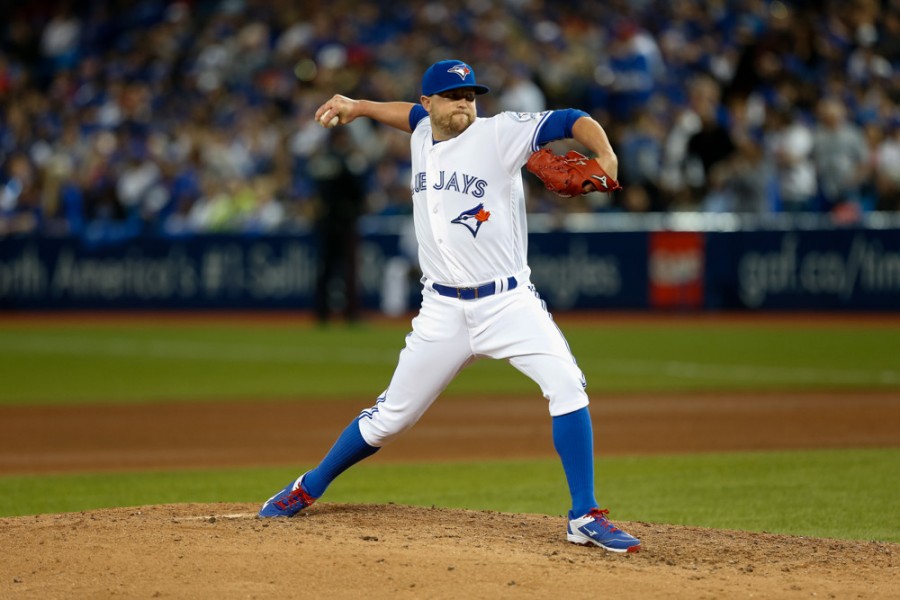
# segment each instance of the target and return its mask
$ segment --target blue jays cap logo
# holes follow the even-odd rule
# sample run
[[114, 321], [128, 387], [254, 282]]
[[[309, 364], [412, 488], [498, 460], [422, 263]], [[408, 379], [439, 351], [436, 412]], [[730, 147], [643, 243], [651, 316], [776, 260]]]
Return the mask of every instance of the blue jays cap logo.
[[475, 238], [481, 226], [481, 225], [489, 220], [491, 213], [484, 210], [484, 204], [482, 203], [473, 208], [460, 213], [460, 215], [451, 221], [451, 223], [464, 225]]
[[454, 66], [447, 70], [448, 73], [453, 73], [459, 76], [463, 81], [467, 78], [471, 72], [471, 69], [467, 65], [463, 64], [459, 64]]
[[483, 94], [491, 91], [488, 87], [477, 83], [474, 70], [463, 61], [456, 59], [451, 59], [433, 63], [425, 72], [422, 79], [422, 95], [428, 96], [463, 87], [471, 88], [478, 94]]

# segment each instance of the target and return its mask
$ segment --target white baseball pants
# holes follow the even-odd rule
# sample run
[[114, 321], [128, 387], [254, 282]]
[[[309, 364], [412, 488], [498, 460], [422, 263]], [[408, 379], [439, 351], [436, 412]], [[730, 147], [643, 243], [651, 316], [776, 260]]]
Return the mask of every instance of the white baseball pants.
[[462, 300], [442, 296], [426, 285], [421, 310], [412, 322], [413, 329], [407, 338], [388, 388], [371, 408], [363, 411], [359, 419], [359, 427], [365, 443], [379, 448], [416, 423], [445, 388], [463, 368], [480, 358], [506, 359], [517, 369], [537, 383], [548, 402], [551, 417], [567, 414], [589, 405], [584, 377], [564, 337], [532, 286], [526, 281], [515, 289], [475, 300]]

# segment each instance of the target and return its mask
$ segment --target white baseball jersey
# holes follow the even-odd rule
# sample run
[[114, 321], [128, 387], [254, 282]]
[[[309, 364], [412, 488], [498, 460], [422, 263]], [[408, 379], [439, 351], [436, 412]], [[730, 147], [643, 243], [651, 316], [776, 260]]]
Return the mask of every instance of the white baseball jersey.
[[412, 183], [415, 228], [419, 247], [419, 261], [424, 277], [433, 282], [460, 287], [481, 284], [500, 278], [523, 273], [527, 266], [527, 222], [521, 169], [530, 154], [537, 149], [536, 140], [540, 126], [550, 113], [521, 113], [505, 112], [491, 118], [479, 118], [456, 138], [436, 143], [432, 139], [432, 128], [428, 116], [418, 123], [411, 137]]
[[[422, 304], [389, 385], [375, 405], [361, 413], [358, 429], [368, 446], [380, 447], [414, 424], [465, 365], [481, 357], [505, 360], [539, 384], [552, 416], [563, 415], [589, 405], [584, 378], [564, 338], [528, 279], [526, 214], [521, 168], [535, 149], [539, 130], [549, 113], [503, 113], [492, 118], [478, 119], [456, 138], [434, 144], [429, 117], [419, 120], [411, 139], [412, 150], [414, 219], [425, 286]], [[489, 295], [468, 300], [437, 292], [432, 285], [471, 287], [495, 283]]]

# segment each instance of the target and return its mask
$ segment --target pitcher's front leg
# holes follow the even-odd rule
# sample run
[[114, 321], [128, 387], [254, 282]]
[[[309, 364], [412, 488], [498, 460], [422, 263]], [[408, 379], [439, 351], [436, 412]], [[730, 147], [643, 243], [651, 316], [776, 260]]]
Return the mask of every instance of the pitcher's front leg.
[[406, 347], [401, 351], [398, 363], [388, 388], [378, 399], [375, 405], [361, 413], [359, 423], [361, 433], [367, 444], [378, 447], [383, 446], [416, 423], [459, 372], [474, 359], [471, 351], [468, 333], [463, 323], [451, 318], [441, 323], [433, 323], [432, 319], [441, 320], [439, 316], [428, 314], [424, 320], [421, 313], [414, 321], [414, 330], [407, 336]]

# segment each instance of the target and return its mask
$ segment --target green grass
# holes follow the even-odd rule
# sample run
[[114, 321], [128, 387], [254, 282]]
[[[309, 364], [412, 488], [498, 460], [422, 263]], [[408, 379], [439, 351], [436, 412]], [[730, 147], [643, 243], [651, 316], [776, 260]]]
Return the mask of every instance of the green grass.
[[[386, 387], [410, 326], [405, 322], [321, 329], [307, 324], [230, 322], [169, 325], [165, 320], [151, 324], [68, 324], [55, 327], [0, 324], [0, 405], [112, 403], [202, 400], [373, 397]], [[851, 539], [900, 541], [900, 449], [613, 458], [600, 461], [598, 476], [599, 499], [620, 519]], [[792, 390], [900, 390], [900, 328], [817, 324], [780, 326], [708, 325], [687, 319], [657, 325], [560, 323], [588, 381], [590, 393], [633, 392]], [[430, 505], [515, 512], [561, 514], [567, 507], [566, 486], [557, 460], [409, 465], [365, 463], [344, 474], [331, 488], [326, 501]], [[0, 477], [0, 515], [19, 515], [177, 502], [259, 502], [297, 473], [292, 469], [250, 469]], [[537, 386], [504, 362], [483, 361], [467, 369], [451, 385], [446, 394], [539, 394]]]
[[[597, 478], [601, 504], [610, 508], [614, 519], [665, 523], [832, 538], [900, 542], [900, 512], [896, 501], [900, 494], [900, 449], [711, 454], [686, 456], [609, 458], [599, 462]], [[390, 503], [558, 515], [565, 511], [568, 496], [561, 468], [556, 460], [432, 464], [362, 464], [344, 474], [331, 487], [323, 502]], [[189, 502], [260, 502], [296, 474], [296, 469], [268, 468], [223, 470], [1, 477], [0, 482], [0, 515], [8, 516], [75, 511], [107, 507]]]
[[[0, 405], [230, 399], [372, 396], [386, 388], [410, 325], [385, 323], [322, 329], [303, 324], [234, 324], [185, 326], [176, 324], [39, 327], [0, 326]], [[593, 393], [645, 391], [839, 389], [900, 389], [900, 330], [897, 326], [857, 328], [822, 325], [795, 327], [701, 326], [671, 322], [662, 327], [601, 324], [563, 325], [563, 329]], [[537, 393], [536, 385], [504, 362], [482, 360], [462, 373], [449, 387], [446, 394], [487, 393]]]

